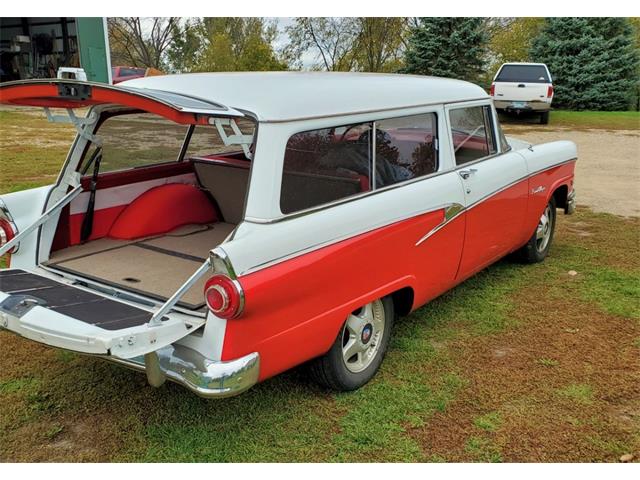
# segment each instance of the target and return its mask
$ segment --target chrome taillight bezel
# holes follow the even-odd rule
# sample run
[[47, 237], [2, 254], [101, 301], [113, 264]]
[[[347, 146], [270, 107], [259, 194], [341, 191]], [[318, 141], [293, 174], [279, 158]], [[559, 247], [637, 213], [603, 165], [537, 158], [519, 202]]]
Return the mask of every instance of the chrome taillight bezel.
[[[3, 228], [0, 228], [0, 238], [0, 246], [5, 244], [13, 238], [18, 235], [19, 231], [4, 201], [0, 199], [0, 220], [3, 220], [9, 227], [12, 231], [11, 239], [7, 236]], [[18, 243], [7, 253], [14, 254], [18, 252], [20, 244]]]

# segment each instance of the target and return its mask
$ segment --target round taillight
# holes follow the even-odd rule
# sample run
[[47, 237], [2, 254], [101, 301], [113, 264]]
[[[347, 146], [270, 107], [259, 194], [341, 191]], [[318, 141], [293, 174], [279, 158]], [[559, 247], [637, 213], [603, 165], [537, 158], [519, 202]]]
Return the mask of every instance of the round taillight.
[[[10, 223], [6, 220], [0, 218], [0, 248], [5, 245], [15, 237], [15, 233]], [[15, 247], [8, 253], [13, 253], [16, 249]]]
[[242, 305], [242, 297], [238, 284], [225, 275], [215, 275], [207, 281], [204, 289], [205, 299], [208, 307], [216, 316], [227, 319], [236, 317], [240, 313]]

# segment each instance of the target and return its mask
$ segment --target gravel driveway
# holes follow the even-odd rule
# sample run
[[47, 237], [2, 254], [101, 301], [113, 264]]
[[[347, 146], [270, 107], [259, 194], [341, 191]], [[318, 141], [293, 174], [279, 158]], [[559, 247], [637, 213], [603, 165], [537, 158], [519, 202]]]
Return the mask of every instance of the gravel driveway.
[[547, 126], [519, 125], [508, 124], [503, 126], [507, 135], [536, 144], [561, 140], [570, 140], [576, 143], [578, 148], [578, 158], [575, 181], [578, 204], [587, 206], [597, 212], [605, 212], [625, 216], [640, 216], [640, 130], [613, 130], [585, 129], [575, 130], [563, 128], [553, 129]]

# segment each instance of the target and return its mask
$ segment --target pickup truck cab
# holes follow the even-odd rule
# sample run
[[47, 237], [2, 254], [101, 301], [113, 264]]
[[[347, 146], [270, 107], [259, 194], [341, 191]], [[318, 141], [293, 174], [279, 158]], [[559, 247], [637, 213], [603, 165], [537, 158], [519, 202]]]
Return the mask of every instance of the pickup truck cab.
[[145, 372], [150, 384], [158, 387], [168, 378], [207, 398], [235, 395], [259, 382], [307, 361], [316, 380], [336, 390], [355, 390], [374, 376], [383, 359], [396, 317], [413, 311], [511, 252], [527, 263], [543, 261], [552, 244], [557, 208], [571, 214], [575, 206], [574, 173], [576, 146], [568, 140], [534, 146], [504, 138], [491, 98], [479, 87], [462, 81], [415, 76], [342, 73], [262, 73], [187, 74], [149, 77], [114, 86], [56, 79], [0, 84], [0, 103], [43, 107], [52, 121], [70, 121], [79, 131], [54, 185], [0, 195], [0, 255], [10, 253], [9, 267], [0, 271], [0, 327], [42, 344], [100, 357]]
[[498, 112], [514, 113], [518, 115], [525, 114], [540, 114], [540, 123], [547, 124], [549, 120], [549, 114], [554, 92], [551, 75], [546, 65], [541, 63], [506, 63], [501, 66], [496, 75], [491, 86], [490, 93], [494, 100], [494, 105]]

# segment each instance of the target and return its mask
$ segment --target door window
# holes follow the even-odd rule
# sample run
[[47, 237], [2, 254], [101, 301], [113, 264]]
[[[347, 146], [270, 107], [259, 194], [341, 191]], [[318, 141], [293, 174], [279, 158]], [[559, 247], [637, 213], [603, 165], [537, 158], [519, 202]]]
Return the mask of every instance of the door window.
[[462, 165], [497, 153], [496, 141], [492, 125], [492, 119], [490, 106], [486, 105], [454, 109], [450, 111], [451, 132], [456, 162], [457, 165]]

